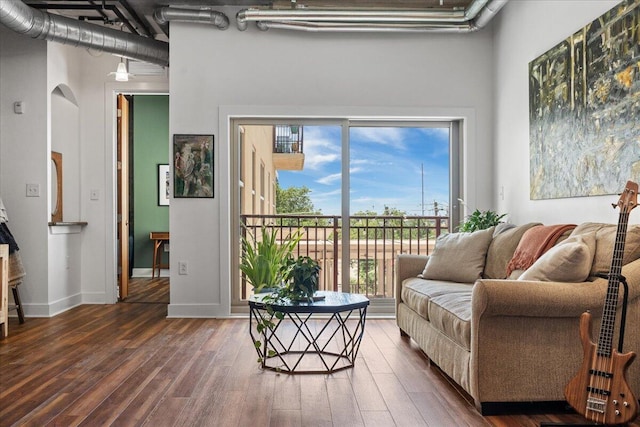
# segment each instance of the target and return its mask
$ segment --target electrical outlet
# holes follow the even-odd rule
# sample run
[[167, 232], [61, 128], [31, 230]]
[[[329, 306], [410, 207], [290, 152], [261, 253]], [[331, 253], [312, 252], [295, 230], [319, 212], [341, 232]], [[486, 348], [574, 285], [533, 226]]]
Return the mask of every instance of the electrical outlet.
[[29, 197], [39, 197], [40, 195], [40, 191], [39, 184], [26, 184], [26, 196]]
[[182, 261], [178, 262], [178, 274], [181, 275], [187, 275], [188, 273], [188, 263], [185, 261]]

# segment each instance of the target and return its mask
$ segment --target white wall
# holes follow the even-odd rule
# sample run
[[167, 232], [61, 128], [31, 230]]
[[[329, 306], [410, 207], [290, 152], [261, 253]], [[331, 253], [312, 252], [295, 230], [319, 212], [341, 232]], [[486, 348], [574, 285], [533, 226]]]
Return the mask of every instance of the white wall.
[[[47, 166], [50, 158], [48, 141], [47, 43], [19, 36], [0, 25], [0, 193], [9, 215], [8, 225], [18, 244], [27, 275], [20, 289], [22, 299], [33, 307], [42, 307], [46, 310], [48, 303], [48, 265], [47, 258], [48, 236], [48, 211], [47, 188], [49, 176]], [[27, 183], [40, 185], [40, 197], [26, 197], [26, 187]], [[23, 101], [25, 114], [14, 114], [13, 105], [14, 101]]]
[[[116, 93], [168, 93], [167, 77], [138, 78], [127, 83], [116, 83], [109, 73], [115, 70], [119, 58], [110, 54], [32, 39], [17, 34], [0, 25], [0, 194], [9, 213], [9, 226], [19, 244], [27, 275], [20, 289], [26, 314], [30, 316], [50, 316], [80, 303], [112, 303], [116, 301], [115, 190], [115, 159]], [[72, 196], [64, 220], [88, 221], [81, 233], [67, 234], [74, 229], [47, 226], [50, 216], [48, 193], [51, 141], [64, 132], [52, 126], [52, 120], [58, 120], [51, 104], [51, 91], [61, 84], [66, 86], [76, 99], [79, 111], [79, 137], [73, 148], [66, 146], [63, 160], [65, 165], [77, 165], [78, 171], [68, 170], [77, 181], [69, 189]], [[40, 184], [41, 197], [25, 197], [26, 183]], [[13, 101], [25, 102], [26, 114], [13, 114]], [[90, 190], [97, 190], [99, 200], [90, 200]]]
[[[616, 5], [619, 1], [573, 0], [556, 0], [552, 1], [509, 1], [494, 21], [495, 29], [495, 116], [495, 182], [496, 206], [499, 211], [509, 213], [511, 220], [516, 223], [538, 221], [549, 224], [564, 222], [575, 223], [589, 221], [616, 222], [618, 214], [611, 209], [611, 203], [617, 202], [618, 196], [607, 196], [546, 200], [529, 200], [529, 133], [528, 106], [528, 63]], [[504, 186], [504, 201], [500, 196], [499, 186]], [[622, 181], [621, 190], [625, 187]]]
[[[492, 167], [492, 79], [493, 67], [492, 36], [490, 28], [468, 35], [421, 34], [415, 35], [387, 34], [319, 34], [271, 30], [263, 33], [252, 26], [244, 33], [232, 28], [222, 32], [206, 25], [171, 23], [170, 133], [213, 133], [215, 137], [215, 199], [171, 199], [171, 293], [170, 316], [223, 316], [229, 313], [229, 183], [228, 115], [388, 116], [464, 114], [468, 120], [465, 199], [476, 207], [489, 208], [493, 199], [492, 175], [485, 172]], [[177, 275], [177, 261], [189, 261], [189, 276]], [[236, 10], [226, 10], [229, 16], [234, 17]]]
[[[48, 43], [47, 48], [49, 107], [49, 133], [50, 149], [62, 153], [63, 193], [63, 222], [81, 221], [80, 196], [81, 181], [79, 108], [76, 93], [80, 91], [82, 84], [80, 76], [82, 50], [56, 43]], [[49, 227], [48, 250], [48, 306], [36, 310], [27, 303], [25, 307], [27, 315], [38, 315], [51, 316], [82, 303], [81, 286], [82, 257], [80, 227], [55, 226]], [[51, 174], [47, 187], [51, 188]], [[53, 195], [49, 194], [49, 204]]]

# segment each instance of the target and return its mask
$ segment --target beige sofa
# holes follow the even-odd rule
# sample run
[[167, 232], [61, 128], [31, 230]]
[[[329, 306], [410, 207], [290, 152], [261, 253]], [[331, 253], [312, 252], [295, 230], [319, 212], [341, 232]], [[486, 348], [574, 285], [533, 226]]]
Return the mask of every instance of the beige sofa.
[[[529, 224], [505, 230], [492, 230], [485, 253], [480, 278], [474, 282], [463, 283], [442, 279], [424, 279], [420, 277], [430, 257], [402, 254], [397, 259], [396, 282], [397, 323], [402, 333], [411, 337], [432, 361], [472, 397], [478, 409], [485, 414], [494, 412], [509, 402], [564, 401], [564, 387], [577, 372], [582, 361], [583, 352], [579, 335], [579, 316], [588, 309], [593, 315], [592, 327], [594, 340], [598, 339], [602, 310], [608, 284], [607, 279], [592, 277], [596, 273], [609, 271], [616, 225], [586, 223], [565, 234], [563, 238], [587, 234], [595, 238], [589, 278], [576, 283], [549, 281], [514, 280], [518, 272], [505, 279], [507, 266], [524, 232], [538, 224]], [[622, 271], [629, 285], [629, 294], [624, 351], [640, 352], [640, 227], [629, 226]], [[628, 382], [637, 398], [640, 394], [640, 360], [636, 360], [627, 371]], [[449, 254], [450, 270], [456, 276], [468, 260]], [[617, 328], [613, 346], [617, 348]], [[439, 241], [432, 257], [438, 252]], [[622, 317], [618, 309], [617, 322]]]

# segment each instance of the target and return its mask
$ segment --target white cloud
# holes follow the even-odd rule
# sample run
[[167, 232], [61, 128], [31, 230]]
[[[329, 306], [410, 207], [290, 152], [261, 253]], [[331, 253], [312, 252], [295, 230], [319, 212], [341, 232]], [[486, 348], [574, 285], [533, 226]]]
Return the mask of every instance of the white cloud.
[[309, 153], [309, 151], [314, 151], [305, 149], [305, 168], [308, 168], [312, 170], [318, 170], [322, 168], [324, 164], [340, 161], [340, 156], [337, 154], [317, 154]]
[[340, 140], [331, 137], [325, 127], [311, 127], [305, 130], [304, 141], [305, 169], [317, 170], [322, 168], [324, 165], [335, 162], [339, 162], [341, 158]]
[[316, 180], [317, 183], [328, 185], [332, 184], [340, 180], [342, 175], [341, 173], [334, 173], [336, 174], [331, 174]]
[[351, 138], [355, 139], [356, 138], [361, 139], [367, 142], [371, 142], [394, 147], [397, 149], [403, 149], [405, 148], [403, 128], [364, 127], [351, 127]]

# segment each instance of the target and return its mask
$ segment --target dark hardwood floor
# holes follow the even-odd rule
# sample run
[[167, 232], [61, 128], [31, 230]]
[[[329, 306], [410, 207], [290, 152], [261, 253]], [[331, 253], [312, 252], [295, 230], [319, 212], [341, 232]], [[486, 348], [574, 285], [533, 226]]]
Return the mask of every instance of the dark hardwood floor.
[[124, 302], [131, 303], [156, 303], [169, 304], [169, 277], [163, 277], [161, 278], [131, 278], [129, 284], [129, 294]]
[[[581, 423], [581, 416], [563, 413], [519, 414], [482, 417], [474, 407], [424, 355], [410, 339], [401, 338], [393, 320], [368, 319], [363, 340], [354, 368], [330, 375], [288, 375], [259, 369], [256, 354], [249, 336], [247, 319], [166, 319], [167, 305], [129, 302], [112, 305], [83, 305], [49, 319], [30, 318], [21, 326], [15, 318], [10, 320], [9, 337], [0, 341], [0, 425], [64, 426], [277, 426], [538, 426], [542, 422]], [[155, 289], [151, 293], [157, 296], [162, 293]]]

